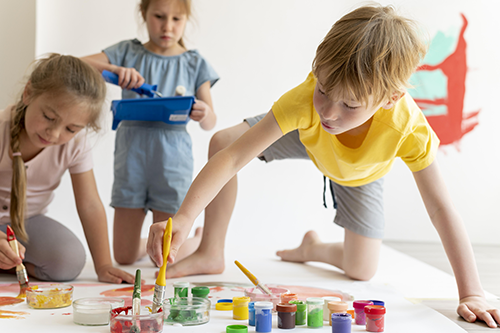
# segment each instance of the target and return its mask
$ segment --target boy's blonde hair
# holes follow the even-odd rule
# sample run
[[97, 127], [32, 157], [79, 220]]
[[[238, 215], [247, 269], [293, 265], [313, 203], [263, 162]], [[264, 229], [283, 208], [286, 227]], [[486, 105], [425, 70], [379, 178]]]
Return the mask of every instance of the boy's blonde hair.
[[[171, 1], [175, 1], [181, 6], [182, 6], [185, 12], [188, 21], [191, 16], [192, 11], [191, 0], [169, 0]], [[141, 0], [139, 6], [139, 11], [141, 15], [145, 22], [145, 16], [148, 8], [152, 1], [158, 1], [156, 0]], [[182, 47], [186, 48], [186, 47], [182, 37], [179, 41], [179, 43]]]
[[392, 6], [368, 5], [359, 8], [347, 14], [335, 23], [317, 49], [316, 56], [313, 62], [313, 73], [319, 79], [325, 93], [334, 100], [349, 100], [353, 98], [367, 106], [371, 95], [373, 105], [377, 105], [386, 100], [389, 101], [393, 93], [402, 93], [410, 86], [408, 81], [425, 55], [427, 49], [427, 45], [422, 38], [417, 24], [413, 21], [397, 14]]
[[[75, 57], [52, 54], [45, 58], [37, 61], [34, 69], [29, 78], [26, 86], [28, 97], [30, 101], [45, 93], [68, 96], [72, 98], [76, 103], [83, 103], [88, 107], [89, 121], [87, 126], [96, 131], [100, 129], [99, 120], [106, 93], [105, 83], [98, 71], [83, 61]], [[10, 214], [11, 224], [16, 236], [25, 242], [29, 239], [24, 226], [24, 216], [26, 204], [26, 169], [21, 155], [15, 154], [12, 159], [13, 172], [12, 181]], [[21, 97], [13, 109], [11, 117], [10, 135], [11, 139], [10, 145], [13, 153], [20, 152], [20, 136], [25, 126], [25, 118], [27, 106]]]

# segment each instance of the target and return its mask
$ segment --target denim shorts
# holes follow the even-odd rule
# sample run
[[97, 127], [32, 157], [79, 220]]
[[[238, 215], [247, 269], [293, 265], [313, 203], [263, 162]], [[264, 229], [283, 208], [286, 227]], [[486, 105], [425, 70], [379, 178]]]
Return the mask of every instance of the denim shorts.
[[111, 206], [125, 208], [143, 208], [146, 212], [153, 209], [163, 212], [175, 214], [179, 208], [191, 184], [193, 173], [192, 140], [185, 126], [180, 125], [171, 125], [161, 122], [135, 121], [122, 121], [116, 132], [116, 140], [114, 156], [114, 179]]
[[[355, 233], [366, 237], [373, 238], [382, 239], [384, 234], [385, 219], [384, 214], [383, 191], [383, 179], [379, 179], [371, 183], [361, 186], [355, 187], [343, 186], [329, 180], [336, 213], [334, 220], [336, 224]], [[310, 159], [303, 144], [300, 140], [298, 129], [283, 136], [261, 153], [259, 159], [269, 162], [274, 160], [293, 159]], [[255, 117], [243, 119], [252, 127], [263, 118], [266, 114], [262, 114]]]

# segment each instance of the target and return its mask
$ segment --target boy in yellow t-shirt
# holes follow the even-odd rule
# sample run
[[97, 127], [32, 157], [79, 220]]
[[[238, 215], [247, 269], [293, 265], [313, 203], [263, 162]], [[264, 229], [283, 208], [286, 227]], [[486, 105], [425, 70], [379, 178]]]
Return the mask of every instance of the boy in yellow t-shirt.
[[[470, 243], [461, 219], [453, 205], [439, 171], [435, 157], [439, 141], [416, 104], [405, 92], [410, 77], [425, 54], [426, 47], [419, 37], [416, 25], [411, 21], [396, 14], [392, 7], [364, 6], [353, 11], [337, 21], [317, 49], [312, 72], [303, 83], [283, 95], [266, 115], [246, 119], [243, 123], [215, 134], [210, 145], [211, 159], [195, 179], [174, 219], [173, 232], [169, 261], [179, 260], [178, 264], [171, 265], [167, 274], [171, 277], [199, 274], [215, 274], [224, 271], [224, 240], [236, 197], [236, 173], [256, 156], [268, 162], [275, 159], [298, 158], [310, 159], [329, 180], [335, 198], [337, 211], [335, 222], [345, 228], [344, 243], [322, 243], [315, 232], [309, 231], [298, 248], [277, 253], [283, 260], [299, 262], [314, 261], [328, 263], [340, 268], [352, 279], [369, 280], [376, 272], [384, 224], [382, 193], [382, 178], [390, 169], [396, 157], [400, 157], [412, 171], [428, 213], [441, 238], [456, 277], [460, 298], [458, 313], [468, 321], [483, 320], [491, 327], [496, 327], [495, 321], [500, 323], [500, 311], [491, 307], [486, 301], [479, 279]], [[186, 239], [195, 219], [205, 208], [205, 226], [200, 245], [194, 253], [180, 253], [179, 249]], [[151, 225], [147, 251], [158, 265], [162, 264], [162, 242], [165, 223]]]

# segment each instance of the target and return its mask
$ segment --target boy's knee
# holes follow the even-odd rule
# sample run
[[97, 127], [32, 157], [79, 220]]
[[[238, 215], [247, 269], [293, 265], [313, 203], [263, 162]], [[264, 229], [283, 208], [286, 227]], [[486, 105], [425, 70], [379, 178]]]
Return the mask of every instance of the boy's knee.
[[131, 265], [137, 261], [137, 256], [129, 253], [117, 252], [114, 253], [114, 258], [117, 263], [121, 265]]
[[213, 136], [210, 141], [209, 150], [209, 159], [219, 151], [229, 146], [232, 142], [233, 141], [228, 129], [227, 129], [216, 132]]
[[354, 280], [363, 281], [369, 281], [375, 275], [376, 271], [376, 267], [370, 267], [366, 268], [346, 268], [345, 271], [345, 275]]

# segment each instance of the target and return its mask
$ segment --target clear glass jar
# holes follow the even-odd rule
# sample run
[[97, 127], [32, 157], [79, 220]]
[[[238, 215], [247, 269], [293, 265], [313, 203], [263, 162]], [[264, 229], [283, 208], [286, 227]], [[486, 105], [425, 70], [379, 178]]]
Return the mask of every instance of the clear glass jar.
[[95, 326], [108, 325], [110, 318], [110, 310], [124, 306], [124, 299], [113, 297], [93, 297], [91, 298], [83, 298], [73, 301], [73, 320], [75, 324], [86, 326]]

